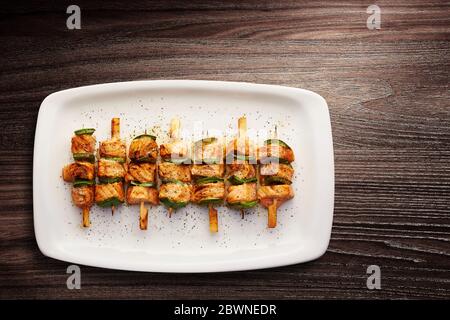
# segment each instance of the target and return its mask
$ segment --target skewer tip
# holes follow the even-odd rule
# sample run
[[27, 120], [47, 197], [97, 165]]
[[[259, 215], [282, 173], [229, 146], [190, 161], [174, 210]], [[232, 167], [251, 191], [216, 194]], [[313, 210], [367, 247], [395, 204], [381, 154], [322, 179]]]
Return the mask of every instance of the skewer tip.
[[171, 121], [169, 132], [169, 136], [172, 138], [176, 139], [179, 138], [180, 129], [181, 125], [180, 120], [179, 118], [173, 118]]
[[120, 136], [120, 118], [112, 118], [111, 123], [111, 134], [112, 138], [117, 138], [117, 140]]
[[217, 209], [214, 208], [212, 204], [209, 204], [209, 210], [210, 228], [210, 232], [213, 233], [217, 233], [218, 231], [218, 214]]
[[141, 230], [147, 230], [148, 222], [148, 210], [145, 206], [145, 204], [142, 200], [140, 204], [140, 208], [139, 225]]
[[82, 213], [82, 226], [86, 228], [90, 227], [89, 212], [90, 211], [89, 207], [84, 207]]
[[275, 228], [277, 224], [277, 199], [274, 199], [272, 205], [271, 203], [268, 207], [268, 228]]

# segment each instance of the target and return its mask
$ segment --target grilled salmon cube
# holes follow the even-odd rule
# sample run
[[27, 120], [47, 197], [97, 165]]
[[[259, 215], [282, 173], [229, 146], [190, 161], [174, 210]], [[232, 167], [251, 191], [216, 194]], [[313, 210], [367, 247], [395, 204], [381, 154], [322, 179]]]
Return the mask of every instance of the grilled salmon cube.
[[126, 165], [114, 160], [100, 158], [98, 162], [98, 177], [101, 178], [122, 178], [125, 176], [126, 172]]
[[95, 202], [97, 203], [102, 202], [111, 198], [116, 198], [123, 202], [125, 197], [124, 196], [124, 192], [123, 183], [121, 182], [114, 182], [116, 183], [101, 184], [97, 184], [95, 187]]
[[164, 181], [173, 180], [178, 180], [184, 182], [189, 182], [193, 179], [191, 179], [191, 175], [190, 166], [188, 165], [179, 165], [169, 162], [163, 162], [158, 165], [160, 179], [164, 182]]
[[127, 203], [132, 204], [139, 204], [142, 202], [151, 203], [149, 204], [155, 205], [159, 204], [158, 191], [157, 189], [153, 188], [146, 187], [140, 186], [129, 186], [127, 189], [127, 193], [126, 200], [127, 198]]
[[79, 153], [80, 154], [94, 154], [95, 150], [96, 138], [92, 135], [86, 134], [82, 134], [84, 135], [76, 135], [72, 137], [71, 144], [71, 152], [75, 154]]
[[72, 192], [71, 192], [73, 204], [74, 203], [77, 207], [82, 208], [90, 207], [93, 205], [94, 199], [94, 186], [82, 186], [80, 187], [76, 187], [72, 188]]
[[63, 170], [62, 176], [64, 181], [69, 182], [73, 182], [77, 179], [94, 180], [95, 176], [95, 165], [92, 163], [79, 161], [65, 166]]
[[126, 147], [125, 143], [121, 140], [116, 138], [112, 138], [112, 139], [101, 142], [99, 149], [99, 153], [100, 157], [105, 158], [120, 158], [125, 160], [126, 158]]
[[257, 200], [257, 198], [256, 183], [244, 183], [246, 184], [238, 185], [233, 185], [229, 186], [228, 191], [227, 197], [226, 199], [228, 203], [232, 204], [234, 203], [249, 202]]
[[128, 163], [128, 171], [125, 177], [126, 181], [134, 181], [138, 182], [143, 183], [149, 182], [154, 183], [156, 182], [156, 164], [150, 163]]

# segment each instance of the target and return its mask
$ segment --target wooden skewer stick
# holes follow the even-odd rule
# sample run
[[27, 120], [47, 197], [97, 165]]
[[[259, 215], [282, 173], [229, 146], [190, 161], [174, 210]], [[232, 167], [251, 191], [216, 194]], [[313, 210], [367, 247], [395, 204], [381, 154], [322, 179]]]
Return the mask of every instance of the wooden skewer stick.
[[212, 204], [209, 204], [209, 214], [210, 228], [210, 232], [215, 233], [219, 232], [218, 231], [218, 213], [216, 209], [214, 208]]
[[268, 207], [268, 228], [275, 228], [277, 223], [277, 199], [274, 199], [272, 205], [271, 203]]
[[[272, 204], [268, 206], [268, 228], [275, 228], [277, 224], [277, 211], [278, 203], [277, 205], [277, 200], [278, 199], [274, 198]], [[277, 125], [275, 125], [274, 133], [273, 134], [273, 138], [277, 138]], [[278, 169], [279, 171], [279, 167], [278, 165]]]
[[[120, 118], [112, 118], [111, 123], [111, 135], [113, 139], [120, 139]], [[115, 211], [115, 207], [113, 204], [111, 207], [112, 214], [113, 216]]]
[[120, 137], [120, 118], [112, 118], [111, 123], [111, 134], [112, 138], [116, 138], [119, 139]]
[[[213, 233], [217, 233], [218, 231], [218, 213], [217, 209], [214, 208], [212, 203], [211, 202], [208, 206], [209, 210], [209, 222], [210, 232]], [[207, 129], [206, 133], [206, 137], [209, 137], [209, 133]]]
[[238, 151], [243, 153], [245, 156], [247, 153], [248, 142], [247, 131], [247, 122], [246, 117], [242, 117], [238, 119], [238, 135], [236, 143], [236, 153], [237, 155]]
[[247, 124], [246, 117], [242, 117], [238, 119], [238, 137], [241, 138], [246, 138], [247, 132]]
[[[180, 120], [177, 118], [173, 118], [171, 121], [170, 127], [169, 130], [169, 134], [170, 138], [174, 139], [178, 139], [181, 125]], [[172, 207], [169, 207], [168, 209], [169, 215], [169, 217], [170, 219], [174, 210]]]
[[142, 230], [147, 230], [148, 224], [148, 210], [145, 206], [144, 201], [141, 201], [140, 204], [140, 218], [139, 223], [141, 231]]
[[169, 133], [170, 137], [175, 139], [179, 138], [180, 128], [181, 127], [180, 120], [177, 118], [175, 118], [171, 120], [171, 123]]
[[[242, 139], [244, 142], [244, 155], [245, 153], [246, 145], [247, 125], [246, 117], [245, 116], [238, 119], [238, 137], [236, 145], [236, 153], [238, 149], [239, 150], [241, 143]], [[241, 209], [241, 218], [244, 219], [245, 213], [244, 209]]]
[[83, 207], [82, 212], [82, 223], [83, 227], [88, 227], [90, 226], [89, 213], [90, 210], [89, 207], [85, 206], [87, 207]]

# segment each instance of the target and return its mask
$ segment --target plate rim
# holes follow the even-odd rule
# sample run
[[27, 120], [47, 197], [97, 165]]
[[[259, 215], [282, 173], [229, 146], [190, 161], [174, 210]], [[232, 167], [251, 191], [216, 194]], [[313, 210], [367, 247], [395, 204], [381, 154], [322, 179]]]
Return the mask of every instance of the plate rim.
[[[330, 241], [334, 214], [335, 182], [334, 151], [331, 122], [328, 105], [326, 101], [321, 95], [306, 89], [277, 85], [246, 82], [199, 80], [139, 80], [137, 81], [113, 82], [83, 86], [66, 89], [49, 94], [42, 102], [39, 109], [36, 126], [33, 155], [33, 216], [36, 241], [39, 249], [44, 255], [62, 261], [89, 266], [120, 270], [147, 272], [182, 273], [198, 273], [221, 272], [252, 270], [278, 267], [311, 261], [319, 258], [326, 252]], [[37, 180], [40, 155], [40, 149], [36, 148], [43, 137], [42, 120], [44, 114], [59, 101], [79, 92], [90, 92], [114, 90], [118, 88], [124, 90], [160, 86], [171, 88], [175, 88], [180, 86], [203, 89], [214, 89], [225, 88], [243, 91], [254, 89], [267, 90], [272, 93], [289, 93], [294, 95], [299, 93], [311, 95], [322, 102], [314, 107], [321, 108], [325, 127], [320, 129], [327, 145], [320, 153], [327, 155], [326, 159], [319, 159], [327, 164], [328, 174], [320, 177], [328, 181], [323, 182], [330, 188], [326, 191], [329, 196], [325, 204], [328, 212], [323, 216], [327, 218], [327, 225], [323, 227], [326, 232], [327, 237], [322, 239], [321, 248], [307, 254], [300, 250], [282, 253], [280, 259], [269, 261], [263, 261], [269, 259], [273, 259], [274, 255], [265, 255], [248, 259], [240, 259], [238, 265], [228, 266], [222, 262], [204, 266], [198, 264], [186, 265], [182, 267], [172, 267], [158, 263], [147, 263], [143, 269], [139, 264], [127, 263], [115, 263], [100, 261], [96, 262], [79, 256], [70, 257], [66, 252], [45, 239], [38, 213], [42, 204], [37, 194], [38, 187]]]

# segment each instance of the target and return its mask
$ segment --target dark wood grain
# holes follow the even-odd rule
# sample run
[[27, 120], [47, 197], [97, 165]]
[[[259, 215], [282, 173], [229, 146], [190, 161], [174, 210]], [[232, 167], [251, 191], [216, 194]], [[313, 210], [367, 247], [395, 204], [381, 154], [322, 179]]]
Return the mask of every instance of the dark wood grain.
[[[395, 298], [450, 298], [450, 92], [449, 88], [450, 54], [450, 3], [441, 1], [376, 1], [382, 10], [382, 30], [370, 31], [365, 27], [367, 1], [319, 1], [308, 3], [291, 1], [205, 2], [128, 2], [110, 1], [105, 4], [83, 1], [76, 2], [82, 9], [82, 30], [70, 31], [65, 28], [65, 2], [50, 3], [38, 1], [31, 4], [17, 3], [12, 8], [2, 7], [0, 23], [2, 50], [0, 57], [0, 187], [0, 298], [220, 298], [224, 299], [257, 298], [361, 298], [366, 299]], [[327, 253], [317, 261], [274, 269], [220, 274], [162, 274], [126, 272], [86, 267], [82, 267], [82, 290], [66, 290], [66, 263], [47, 258], [40, 253], [35, 242], [32, 215], [32, 167], [34, 131], [40, 103], [49, 93], [72, 87], [90, 84], [138, 79], [201, 79], [243, 81], [285, 85], [313, 90], [324, 96], [330, 107], [335, 153], [336, 179], [335, 214], [331, 241]], [[366, 267], [372, 264], [380, 265], [382, 273], [382, 290], [371, 291], [366, 288]]]

